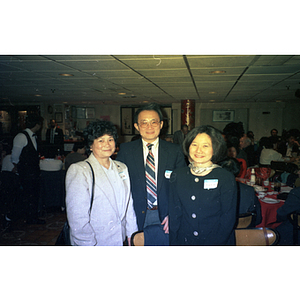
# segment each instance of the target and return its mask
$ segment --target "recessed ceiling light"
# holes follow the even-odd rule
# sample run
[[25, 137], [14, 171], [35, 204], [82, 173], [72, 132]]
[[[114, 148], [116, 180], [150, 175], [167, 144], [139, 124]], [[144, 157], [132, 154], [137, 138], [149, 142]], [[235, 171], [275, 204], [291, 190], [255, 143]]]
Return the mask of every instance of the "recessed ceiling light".
[[37, 94], [36, 94], [33, 96], [40, 97], [43, 95]]
[[215, 74], [219, 74], [226, 73], [226, 71], [218, 70], [214, 71], [212, 71], [208, 73]]
[[213, 92], [209, 92], [209, 94], [215, 94], [217, 92], [211, 91]]
[[75, 76], [73, 74], [62, 73], [58, 75], [68, 77]]
[[209, 100], [209, 102], [215, 102], [215, 100]]
[[118, 93], [118, 95], [126, 95], [126, 93], [125, 92], [122, 92]]

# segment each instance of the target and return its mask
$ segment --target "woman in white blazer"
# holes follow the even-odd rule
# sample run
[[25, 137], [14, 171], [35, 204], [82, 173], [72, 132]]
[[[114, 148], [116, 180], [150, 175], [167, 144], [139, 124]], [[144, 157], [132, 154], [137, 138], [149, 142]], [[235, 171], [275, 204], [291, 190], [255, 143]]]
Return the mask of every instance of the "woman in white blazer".
[[[70, 237], [72, 245], [121, 246], [127, 237], [129, 246], [132, 233], [138, 230], [136, 220], [130, 188], [130, 181], [127, 166], [121, 162], [114, 161], [109, 157], [115, 152], [115, 148], [117, 137], [117, 133], [116, 129], [111, 122], [103, 121], [96, 121], [89, 124], [84, 131], [84, 136], [87, 143], [87, 149], [92, 152], [86, 161], [82, 161], [71, 165], [67, 171], [66, 180], [66, 205], [67, 217], [70, 228]], [[87, 160], [91, 165], [95, 174], [94, 197], [91, 213], [89, 210], [91, 201], [92, 183], [92, 172]]]

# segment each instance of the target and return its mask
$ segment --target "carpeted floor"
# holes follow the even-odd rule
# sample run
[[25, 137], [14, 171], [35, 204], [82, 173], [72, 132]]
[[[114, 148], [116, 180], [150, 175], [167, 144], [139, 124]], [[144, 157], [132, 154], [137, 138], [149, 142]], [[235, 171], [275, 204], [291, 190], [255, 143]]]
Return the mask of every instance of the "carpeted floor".
[[47, 224], [41, 225], [28, 225], [24, 222], [24, 218], [12, 223], [8, 228], [1, 226], [0, 237], [0, 246], [49, 246], [54, 245], [66, 219], [66, 215], [64, 211], [63, 213], [59, 207], [43, 213], [44, 214], [40, 218], [45, 220]]

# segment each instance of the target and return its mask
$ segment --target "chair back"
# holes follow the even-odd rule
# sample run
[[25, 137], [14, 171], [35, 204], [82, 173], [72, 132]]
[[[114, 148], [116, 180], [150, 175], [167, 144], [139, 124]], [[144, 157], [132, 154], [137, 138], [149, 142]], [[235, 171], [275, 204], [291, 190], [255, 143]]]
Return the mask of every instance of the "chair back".
[[288, 217], [289, 220], [293, 226], [293, 245], [298, 245], [298, 232], [300, 229], [300, 212], [292, 212]]
[[274, 229], [261, 227], [262, 228], [240, 229], [236, 229], [235, 232], [236, 242], [236, 246], [271, 246], [277, 244], [278, 240], [278, 234]]
[[238, 219], [238, 223], [236, 227], [237, 228], [248, 228], [255, 227], [256, 213], [252, 212], [250, 212], [243, 214], [239, 214]]
[[131, 237], [131, 246], [144, 246], [144, 232], [142, 231], [138, 231], [134, 233], [133, 233]]

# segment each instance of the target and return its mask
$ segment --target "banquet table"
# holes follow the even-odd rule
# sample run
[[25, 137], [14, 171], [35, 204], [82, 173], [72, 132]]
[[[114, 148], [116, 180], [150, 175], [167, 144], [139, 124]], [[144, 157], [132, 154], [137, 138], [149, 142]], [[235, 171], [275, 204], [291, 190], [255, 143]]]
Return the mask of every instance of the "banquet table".
[[[277, 215], [277, 209], [281, 207], [285, 202], [285, 200], [279, 199], [276, 197], [281, 193], [289, 193], [292, 188], [288, 186], [281, 184], [281, 188], [280, 192], [274, 191], [274, 183], [271, 182], [267, 185], [260, 186], [256, 185], [253, 186], [255, 190], [257, 196], [260, 202], [261, 206], [262, 222], [255, 227], [263, 227], [274, 228], [278, 227], [281, 223], [276, 221]], [[249, 180], [241, 179], [237, 180], [246, 184], [250, 184]]]
[[55, 159], [44, 159], [40, 161], [41, 176], [40, 195], [39, 210], [47, 209], [51, 207], [59, 207], [64, 206], [64, 186], [65, 170], [63, 170], [63, 164], [61, 160]]

